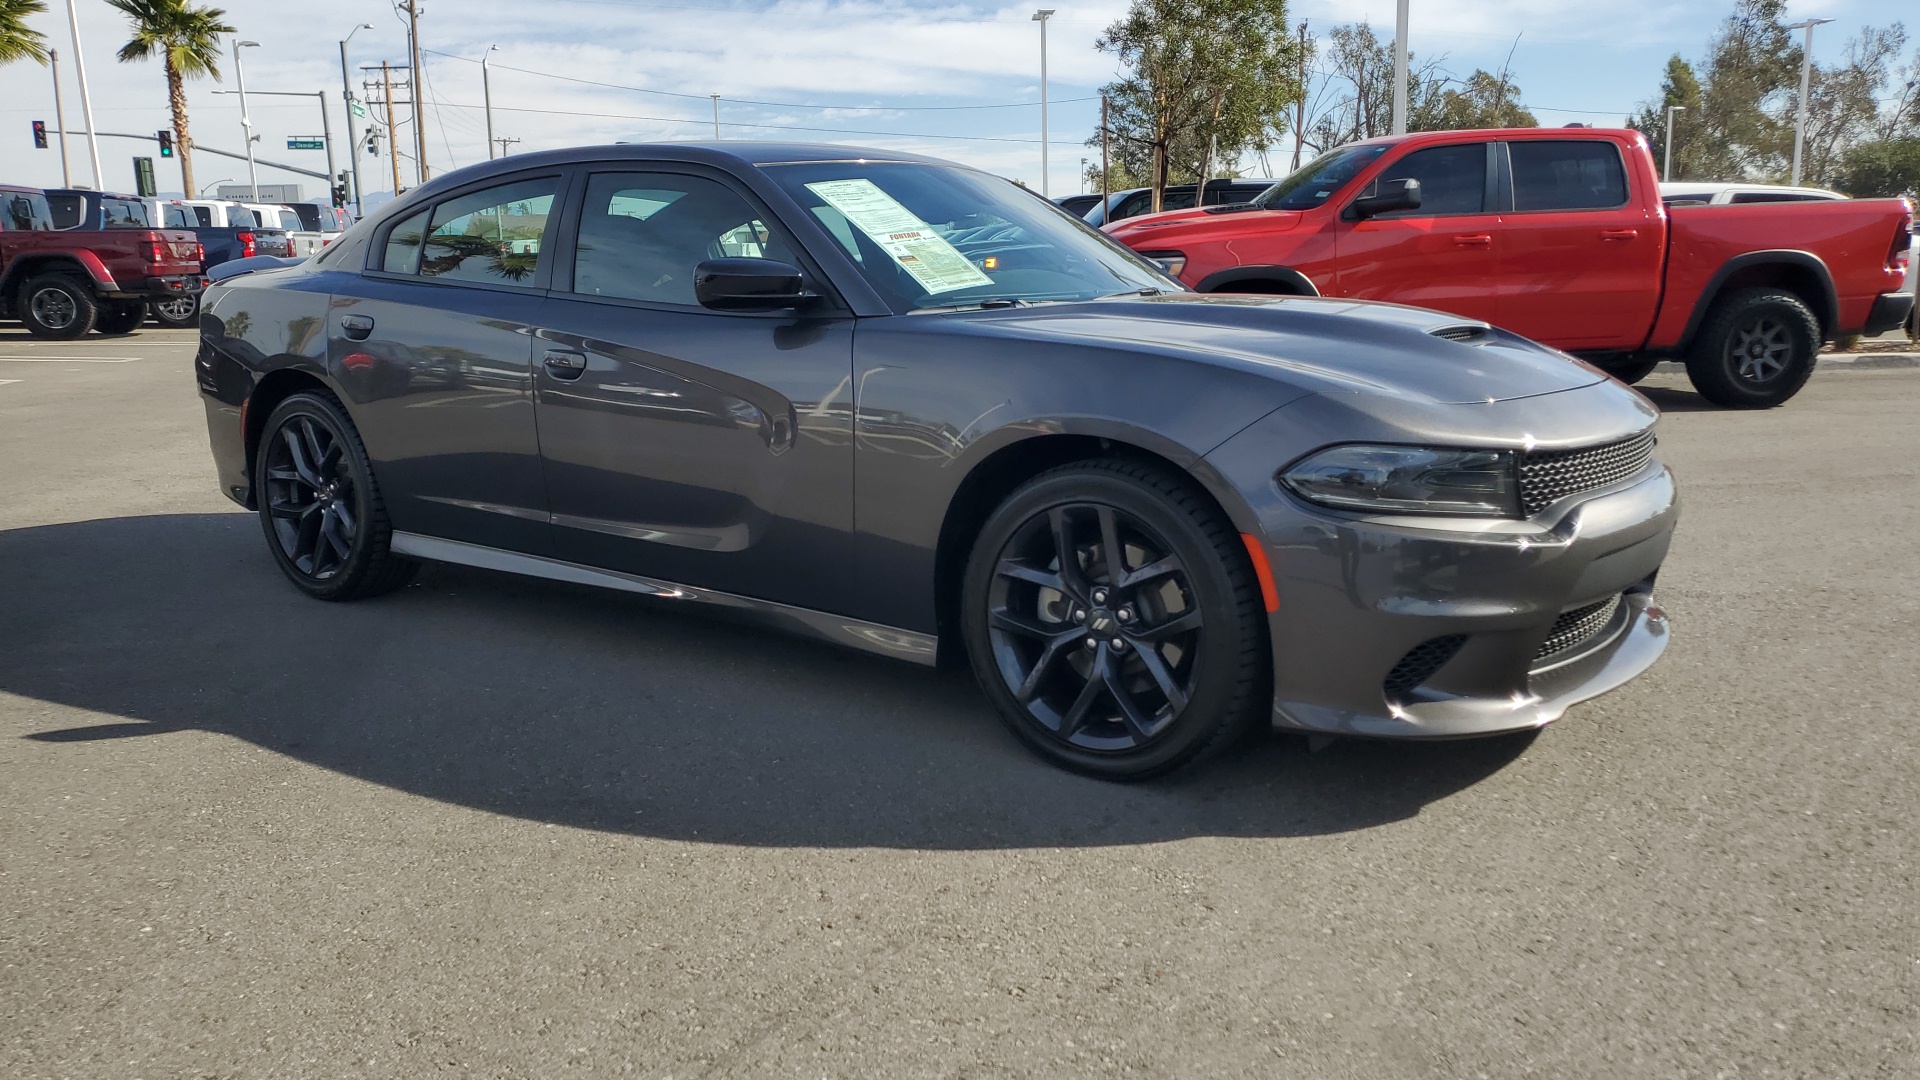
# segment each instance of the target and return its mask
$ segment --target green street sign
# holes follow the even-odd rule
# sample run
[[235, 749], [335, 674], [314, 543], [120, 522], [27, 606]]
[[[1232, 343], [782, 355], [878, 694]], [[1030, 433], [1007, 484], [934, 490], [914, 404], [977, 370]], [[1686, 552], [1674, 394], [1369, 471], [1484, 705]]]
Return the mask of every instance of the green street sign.
[[366, 110], [358, 100], [353, 100], [349, 102], [349, 106], [353, 114], [358, 117], [363, 118], [367, 116]]
[[324, 138], [319, 137], [288, 137], [287, 142], [287, 150], [317, 150], [325, 148]]

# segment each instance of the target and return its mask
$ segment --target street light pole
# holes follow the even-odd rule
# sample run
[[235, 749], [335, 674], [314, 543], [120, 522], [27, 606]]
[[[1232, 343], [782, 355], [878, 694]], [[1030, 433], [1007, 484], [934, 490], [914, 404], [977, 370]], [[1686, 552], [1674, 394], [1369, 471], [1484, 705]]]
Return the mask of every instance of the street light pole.
[[1396, 33], [1393, 56], [1394, 86], [1392, 101], [1392, 135], [1405, 135], [1408, 121], [1408, 72], [1409, 0], [1397, 0]]
[[63, 178], [63, 187], [72, 188], [62, 100], [60, 80], [58, 74], [58, 56], [57, 49], [48, 49], [49, 59], [52, 71], [56, 109], [56, 126], [59, 139]]
[[1055, 13], [1055, 9], [1038, 9], [1032, 17], [1032, 21], [1040, 22], [1040, 32], [1041, 148], [1041, 195], [1049, 197], [1048, 92], [1046, 27], [1050, 17]]
[[257, 179], [257, 169], [254, 158], [250, 116], [248, 112], [241, 55], [241, 49], [245, 47], [259, 47], [257, 42], [240, 40], [236, 38], [232, 46], [239, 97], [242, 114], [243, 138], [249, 170], [249, 180], [253, 202], [260, 202]]
[[1793, 157], [1791, 175], [1791, 183], [1796, 186], [1801, 182], [1802, 155], [1808, 111], [1811, 63], [1811, 46], [1814, 27], [1835, 20], [1810, 18], [1782, 29], [1804, 29], [1803, 59], [1800, 81]]
[[712, 104], [713, 128], [715, 141], [722, 139], [719, 118], [719, 105], [720, 95], [714, 92], [710, 97]]
[[95, 125], [90, 103], [84, 63], [84, 54], [80, 43], [79, 26], [73, 0], [67, 0], [70, 28], [74, 46], [74, 57], [84, 119], [86, 126], [91, 157], [95, 190], [104, 190], [104, 181]]
[[352, 176], [355, 212], [357, 216], [364, 216], [362, 189], [359, 165], [358, 143], [353, 124], [354, 99], [351, 87], [348, 60], [348, 44], [353, 36], [361, 29], [373, 29], [372, 24], [362, 23], [351, 30], [346, 38], [339, 41], [344, 105], [346, 112], [347, 143]]
[[492, 44], [483, 55], [482, 66], [486, 130], [490, 160], [494, 160], [494, 134], [491, 104], [489, 63], [491, 52], [499, 50], [497, 44]]
[[1665, 136], [1665, 148], [1661, 181], [1665, 182], [1671, 180], [1671, 164], [1673, 133], [1676, 112], [1686, 111], [1686, 106], [1668, 106]]

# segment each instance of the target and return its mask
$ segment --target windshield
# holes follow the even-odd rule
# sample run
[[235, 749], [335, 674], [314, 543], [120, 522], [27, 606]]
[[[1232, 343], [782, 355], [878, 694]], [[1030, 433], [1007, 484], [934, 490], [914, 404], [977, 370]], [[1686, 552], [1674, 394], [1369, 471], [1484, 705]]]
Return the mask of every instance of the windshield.
[[1334, 150], [1321, 156], [1277, 183], [1253, 200], [1253, 204], [1265, 209], [1286, 210], [1306, 210], [1319, 206], [1387, 150], [1386, 145], [1355, 145]]
[[1135, 255], [1038, 196], [1007, 181], [961, 168], [917, 163], [861, 162], [816, 162], [764, 166], [768, 174], [835, 237], [859, 267], [866, 280], [899, 311], [1005, 303], [1075, 301], [1146, 290], [1173, 291], [1184, 288]]

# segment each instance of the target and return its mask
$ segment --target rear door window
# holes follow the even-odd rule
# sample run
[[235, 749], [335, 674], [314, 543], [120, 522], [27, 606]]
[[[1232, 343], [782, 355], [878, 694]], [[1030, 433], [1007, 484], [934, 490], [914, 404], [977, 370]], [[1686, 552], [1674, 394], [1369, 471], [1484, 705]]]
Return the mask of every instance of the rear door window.
[[103, 198], [101, 202], [104, 220], [103, 227], [110, 229], [131, 228], [153, 228], [146, 206], [142, 203], [126, 199]]
[[0, 213], [0, 231], [50, 231], [55, 227], [46, 197], [38, 193], [13, 192], [0, 195], [0, 206], [4, 206], [4, 213]]
[[1434, 147], [1418, 150], [1387, 166], [1380, 175], [1379, 180], [1414, 179], [1420, 182], [1422, 200], [1419, 208], [1380, 215], [1378, 219], [1482, 213], [1485, 209], [1487, 152], [1485, 143], [1467, 143]]
[[1508, 143], [1515, 211], [1557, 211], [1609, 209], [1626, 205], [1628, 195], [1622, 159], [1614, 143], [1602, 140], [1518, 140]]

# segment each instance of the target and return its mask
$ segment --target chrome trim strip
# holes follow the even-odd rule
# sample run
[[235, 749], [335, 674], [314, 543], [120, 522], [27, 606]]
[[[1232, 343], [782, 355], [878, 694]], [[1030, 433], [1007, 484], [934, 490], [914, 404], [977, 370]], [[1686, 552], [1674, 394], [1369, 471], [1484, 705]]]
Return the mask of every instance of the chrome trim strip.
[[732, 552], [744, 550], [750, 543], [749, 527], [743, 522], [711, 529], [688, 527], [668, 527], [635, 522], [621, 522], [554, 513], [550, 521], [554, 525], [703, 551]]
[[802, 635], [927, 666], [935, 664], [937, 637], [818, 611], [530, 555], [410, 533], [394, 532], [391, 537], [391, 550], [405, 556], [624, 591], [666, 599], [685, 600], [742, 611], [759, 622]]
[[422, 500], [467, 509], [503, 515], [520, 519], [545, 523], [549, 523], [550, 516], [546, 511], [500, 504], [435, 496], [419, 496]]

